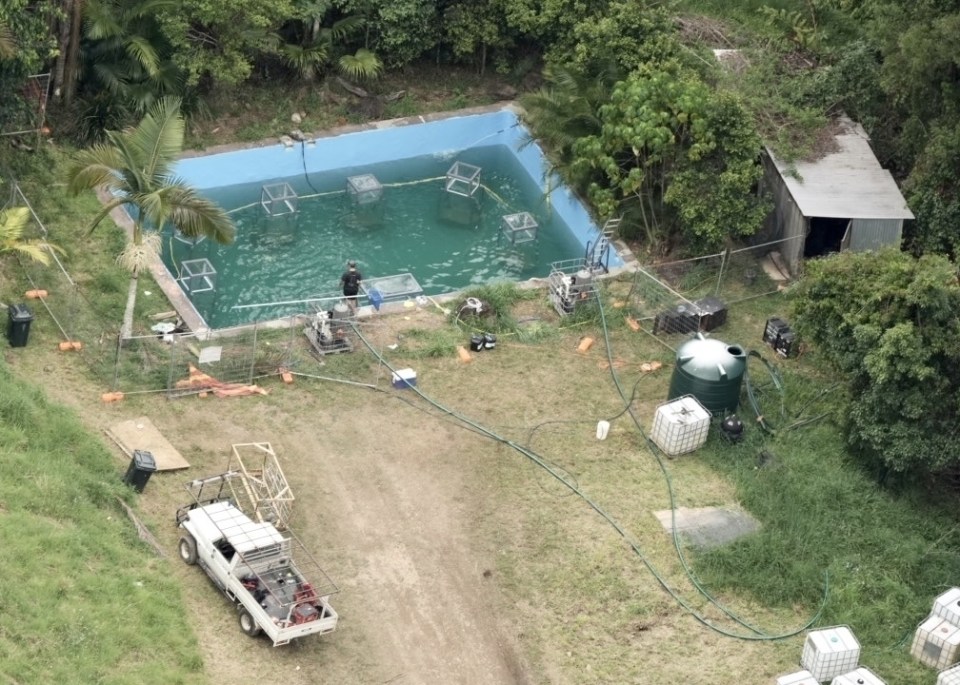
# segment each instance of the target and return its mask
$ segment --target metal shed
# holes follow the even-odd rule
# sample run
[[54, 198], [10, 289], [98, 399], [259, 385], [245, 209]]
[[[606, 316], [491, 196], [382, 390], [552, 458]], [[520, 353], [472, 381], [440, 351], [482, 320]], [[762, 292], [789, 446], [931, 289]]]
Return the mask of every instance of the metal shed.
[[768, 220], [773, 236], [787, 241], [780, 254], [793, 274], [798, 274], [804, 257], [814, 257], [837, 251], [864, 251], [900, 244], [903, 222], [914, 218], [889, 171], [882, 168], [870, 148], [868, 136], [861, 126], [844, 116], [835, 120], [834, 149], [817, 160], [788, 163], [777, 158], [768, 148], [764, 157], [764, 183], [773, 195], [775, 209]]

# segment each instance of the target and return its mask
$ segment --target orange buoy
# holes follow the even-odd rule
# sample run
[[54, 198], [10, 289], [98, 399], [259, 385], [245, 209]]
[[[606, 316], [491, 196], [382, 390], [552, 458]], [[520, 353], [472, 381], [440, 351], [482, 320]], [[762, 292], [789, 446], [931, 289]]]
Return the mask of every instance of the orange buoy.
[[464, 346], [458, 346], [457, 351], [460, 361], [467, 363], [472, 362], [472, 357], [469, 352]]
[[123, 392], [118, 391], [116, 392], [109, 392], [101, 394], [101, 400], [106, 403], [116, 402], [122, 400], [124, 396]]
[[577, 352], [584, 354], [591, 348], [594, 343], [594, 339], [588, 336], [583, 338], [577, 348]]
[[25, 292], [25, 297], [29, 299], [33, 299], [44, 298], [48, 296], [48, 291], [43, 289], [32, 289]]
[[628, 326], [635, 332], [640, 330], [640, 324], [634, 319], [630, 317], [625, 317], [625, 320]]
[[285, 384], [292, 384], [294, 381], [292, 373], [285, 371], [280, 374], [282, 379]]
[[82, 349], [82, 342], [76, 341], [66, 341], [58, 343], [58, 349], [61, 351], [78, 351]]

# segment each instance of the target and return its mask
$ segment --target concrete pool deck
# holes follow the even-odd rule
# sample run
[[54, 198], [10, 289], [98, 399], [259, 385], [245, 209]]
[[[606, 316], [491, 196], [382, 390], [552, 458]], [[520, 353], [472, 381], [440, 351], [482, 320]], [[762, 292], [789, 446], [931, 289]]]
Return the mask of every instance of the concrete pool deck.
[[[516, 122], [511, 129], [522, 123], [520, 106], [512, 102], [502, 102], [493, 105], [343, 126], [305, 134], [308, 140], [318, 141], [334, 139], [345, 135], [375, 131], [384, 131], [480, 115], [511, 114]], [[158, 254], [150, 263], [148, 270], [187, 328], [198, 335], [212, 337], [229, 335], [231, 331], [242, 331], [254, 326], [273, 328], [292, 326], [293, 316], [247, 324], [225, 329], [211, 330]], [[255, 142], [220, 145], [200, 150], [185, 151], [180, 157], [181, 161], [194, 160], [200, 161], [219, 154], [243, 151], [269, 151], [284, 146], [275, 138]], [[582, 240], [584, 229], [575, 227], [585, 222], [583, 217], [596, 232], [597, 227], [587, 213], [586, 204], [566, 186], [551, 185], [551, 195], [561, 193], [561, 203], [572, 208], [579, 222], [568, 222], [571, 231]], [[599, 278], [609, 278], [621, 273], [634, 271], [639, 264], [629, 248], [621, 239], [610, 243], [615, 265]], [[134, 221], [122, 206], [111, 212], [111, 218], [131, 236]], [[378, 314], [387, 314], [405, 311], [404, 302], [384, 303]], [[518, 283], [519, 287], [530, 288], [545, 287], [546, 278], [532, 278]], [[440, 304], [457, 298], [459, 290], [434, 297]], [[544, 167], [542, 173], [546, 175], [545, 158], [537, 145], [533, 145], [539, 158], [538, 163]], [[103, 203], [111, 197], [102, 189], [97, 193]], [[185, 180], [193, 186], [195, 180], [188, 174]], [[201, 167], [197, 174], [210, 172]], [[541, 177], [541, 188], [545, 182]]]

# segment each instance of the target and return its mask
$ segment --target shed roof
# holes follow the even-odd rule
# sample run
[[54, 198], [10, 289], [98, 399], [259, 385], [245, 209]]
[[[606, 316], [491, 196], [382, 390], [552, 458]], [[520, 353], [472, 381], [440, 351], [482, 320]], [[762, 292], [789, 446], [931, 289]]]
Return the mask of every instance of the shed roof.
[[788, 163], [779, 159], [768, 149], [770, 157], [803, 216], [808, 217], [859, 219], [914, 219], [890, 172], [881, 167], [869, 144], [869, 137], [861, 126], [844, 116], [837, 119], [839, 130], [835, 137], [837, 149], [816, 160]]

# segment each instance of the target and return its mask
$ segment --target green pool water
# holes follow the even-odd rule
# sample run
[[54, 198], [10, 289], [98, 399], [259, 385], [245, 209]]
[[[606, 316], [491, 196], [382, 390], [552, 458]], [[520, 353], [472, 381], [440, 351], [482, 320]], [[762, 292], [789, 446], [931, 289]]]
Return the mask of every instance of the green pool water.
[[[335, 296], [346, 261], [353, 258], [366, 279], [412, 273], [426, 294], [434, 295], [503, 280], [515, 281], [547, 276], [552, 262], [583, 256], [583, 249], [563, 222], [545, 202], [541, 188], [523, 169], [508, 146], [493, 146], [470, 149], [455, 156], [427, 156], [374, 165], [231, 186], [203, 191], [232, 214], [238, 231], [235, 243], [221, 247], [206, 239], [192, 246], [168, 234], [164, 242], [164, 260], [174, 277], [179, 277], [182, 261], [207, 259], [216, 271], [213, 290], [187, 294], [210, 328], [224, 328], [308, 311], [311, 305], [298, 301]], [[473, 201], [444, 191], [444, 176], [455, 160], [480, 167], [482, 186]], [[298, 212], [284, 216], [269, 217], [260, 204], [262, 186], [286, 181], [297, 194]], [[501, 232], [502, 216], [528, 211], [539, 225], [536, 241], [513, 245]], [[346, 191], [348, 177], [372, 173], [384, 187], [381, 201], [359, 206]]]

